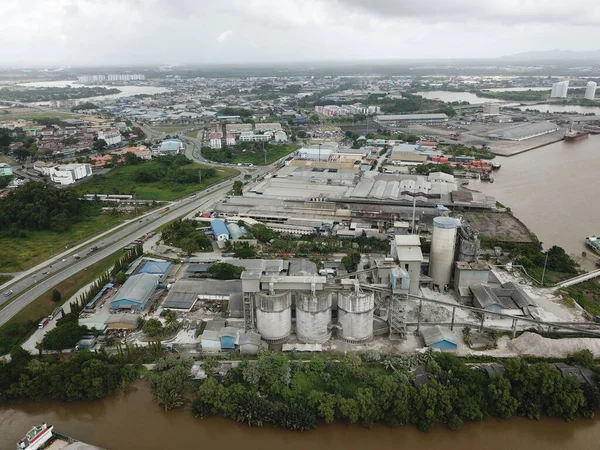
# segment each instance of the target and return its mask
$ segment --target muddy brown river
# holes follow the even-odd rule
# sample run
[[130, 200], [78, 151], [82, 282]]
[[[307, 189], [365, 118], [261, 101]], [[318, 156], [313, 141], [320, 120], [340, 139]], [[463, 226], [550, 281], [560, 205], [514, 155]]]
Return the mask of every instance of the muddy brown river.
[[516, 449], [573, 450], [597, 449], [600, 441], [600, 419], [582, 419], [572, 423], [551, 419], [537, 421], [515, 418], [501, 422], [494, 420], [467, 424], [455, 433], [441, 426], [426, 434], [408, 426], [397, 428], [377, 426], [370, 429], [355, 425], [323, 425], [310, 432], [298, 433], [267, 427], [257, 429], [238, 424], [230, 420], [219, 418], [198, 420], [188, 411], [182, 409], [165, 413], [155, 404], [146, 384], [139, 382], [125, 394], [115, 395], [100, 401], [72, 403], [46, 402], [42, 403], [16, 402], [0, 405], [0, 449], [14, 449], [16, 443], [33, 424], [44, 422], [55, 425], [57, 431], [109, 450], [165, 450], [170, 449], [213, 448], [221, 450], [264, 450], [271, 449], [294, 450], [398, 449], [457, 450], [512, 450]]

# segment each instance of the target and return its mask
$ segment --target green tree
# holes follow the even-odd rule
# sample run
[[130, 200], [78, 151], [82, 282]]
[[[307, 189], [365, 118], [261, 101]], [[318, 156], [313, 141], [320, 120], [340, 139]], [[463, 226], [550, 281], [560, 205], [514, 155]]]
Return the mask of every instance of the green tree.
[[120, 271], [116, 274], [115, 278], [115, 282], [121, 284], [126, 283], [124, 282], [128, 279], [125, 273], [126, 272]]
[[239, 196], [243, 195], [243, 182], [238, 180], [236, 180], [233, 185], [233, 194], [237, 196]]
[[342, 259], [342, 263], [348, 272], [357, 272], [357, 266], [361, 259], [361, 255], [358, 251], [354, 250], [350, 250]]
[[519, 407], [519, 403], [511, 394], [511, 385], [509, 380], [501, 376], [495, 376], [490, 383], [488, 387], [488, 394], [490, 410], [491, 414], [498, 418], [505, 419], [514, 415]]
[[57, 289], [53, 289], [52, 294], [52, 300], [54, 303], [58, 303], [61, 301], [62, 297], [62, 296], [61, 292]]
[[103, 139], [99, 139], [93, 142], [92, 148], [96, 151], [101, 152], [105, 151], [108, 146], [105, 140]]
[[151, 376], [150, 381], [151, 390], [157, 403], [164, 408], [165, 412], [184, 404], [184, 393], [188, 383], [189, 377], [189, 369], [182, 365], [178, 365], [163, 372], [155, 373]]
[[239, 279], [244, 269], [243, 267], [238, 267], [228, 263], [217, 263], [208, 268], [208, 273], [213, 274], [213, 278], [220, 280], [228, 280]]
[[252, 259], [256, 257], [256, 252], [253, 247], [249, 246], [247, 243], [244, 245], [236, 245], [234, 253], [234, 257], [242, 259]]
[[200, 250], [200, 245], [199, 245], [197, 240], [192, 237], [185, 237], [187, 238], [182, 238], [179, 242], [179, 246], [183, 252], [184, 252], [189, 255], [190, 255]]
[[41, 344], [44, 350], [61, 350], [74, 348], [77, 343], [87, 331], [86, 326], [80, 326], [77, 321], [77, 316], [68, 316], [63, 319], [59, 319], [56, 327], [45, 334]]
[[147, 320], [143, 326], [142, 331], [149, 337], [158, 337], [162, 335], [163, 331], [163, 327], [162, 322], [154, 318], [152, 318]]

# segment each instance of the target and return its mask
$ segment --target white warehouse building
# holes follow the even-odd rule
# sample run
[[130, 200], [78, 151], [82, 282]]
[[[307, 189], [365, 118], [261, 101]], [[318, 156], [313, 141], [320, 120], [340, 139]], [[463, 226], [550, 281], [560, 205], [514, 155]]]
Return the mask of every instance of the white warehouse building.
[[119, 131], [115, 129], [116, 130], [100, 131], [98, 133], [98, 140], [102, 139], [106, 142], [108, 146], [119, 145], [122, 141], [120, 132]]
[[90, 164], [69, 164], [67, 165], [60, 165], [53, 168], [50, 172], [50, 177], [53, 182], [63, 185], [67, 185], [75, 183], [76, 181], [92, 175], [92, 169]]

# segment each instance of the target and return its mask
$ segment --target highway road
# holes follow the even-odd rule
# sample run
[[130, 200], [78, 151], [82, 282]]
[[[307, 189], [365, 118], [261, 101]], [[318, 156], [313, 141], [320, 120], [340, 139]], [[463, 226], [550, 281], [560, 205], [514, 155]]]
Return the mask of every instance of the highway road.
[[[42, 267], [38, 266], [33, 274], [25, 277], [10, 286], [13, 293], [9, 298], [2, 297], [2, 302], [13, 301], [0, 310], [0, 327], [13, 317], [22, 309], [45, 292], [71, 276], [127, 246], [134, 240], [147, 233], [175, 219], [189, 214], [194, 211], [208, 209], [225, 196], [232, 186], [234, 179], [222, 182], [211, 189], [209, 193], [203, 196], [188, 197], [173, 204], [166, 213], [154, 212], [141, 219], [139, 219], [115, 233], [109, 236], [104, 237], [99, 249], [93, 252], [88, 248], [76, 251], [72, 250], [70, 256], [56, 258], [48, 261]], [[82, 259], [74, 259], [72, 255], [78, 252]], [[43, 273], [51, 270], [50, 274]]]
[[[0, 296], [0, 308], [3, 304], [9, 303], [0, 310], [0, 326], [5, 324], [21, 310], [41, 295], [61, 282], [97, 262], [127, 246], [136, 239], [177, 218], [189, 215], [196, 211], [208, 210], [225, 197], [236, 180], [243, 180], [245, 175], [250, 174], [254, 180], [264, 175], [285, 157], [269, 166], [254, 167], [250, 172], [246, 167], [211, 162], [204, 159], [200, 154], [201, 140], [183, 137], [187, 144], [185, 153], [190, 159], [212, 166], [233, 166], [241, 172], [237, 177], [224, 181], [197, 194], [172, 203], [168, 212], [160, 213], [164, 206], [104, 232], [89, 240], [60, 254], [29, 270], [16, 274], [15, 278], [0, 286], [1, 292], [14, 291], [9, 297]], [[98, 246], [98, 250], [90, 251], [92, 246]], [[78, 255], [81, 259], [75, 259], [74, 255]], [[142, 127], [146, 130], [150, 131], [149, 127]], [[160, 133], [152, 131], [155, 136]]]

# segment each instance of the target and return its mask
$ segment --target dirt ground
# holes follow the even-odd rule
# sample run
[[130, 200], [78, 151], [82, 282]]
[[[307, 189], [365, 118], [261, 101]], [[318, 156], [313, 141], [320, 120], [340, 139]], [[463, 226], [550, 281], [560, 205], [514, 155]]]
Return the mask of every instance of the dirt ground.
[[471, 227], [487, 238], [507, 242], [534, 243], [534, 238], [530, 231], [518, 220], [512, 215], [508, 213], [500, 213], [466, 212], [462, 214], [463, 219], [467, 220]]

